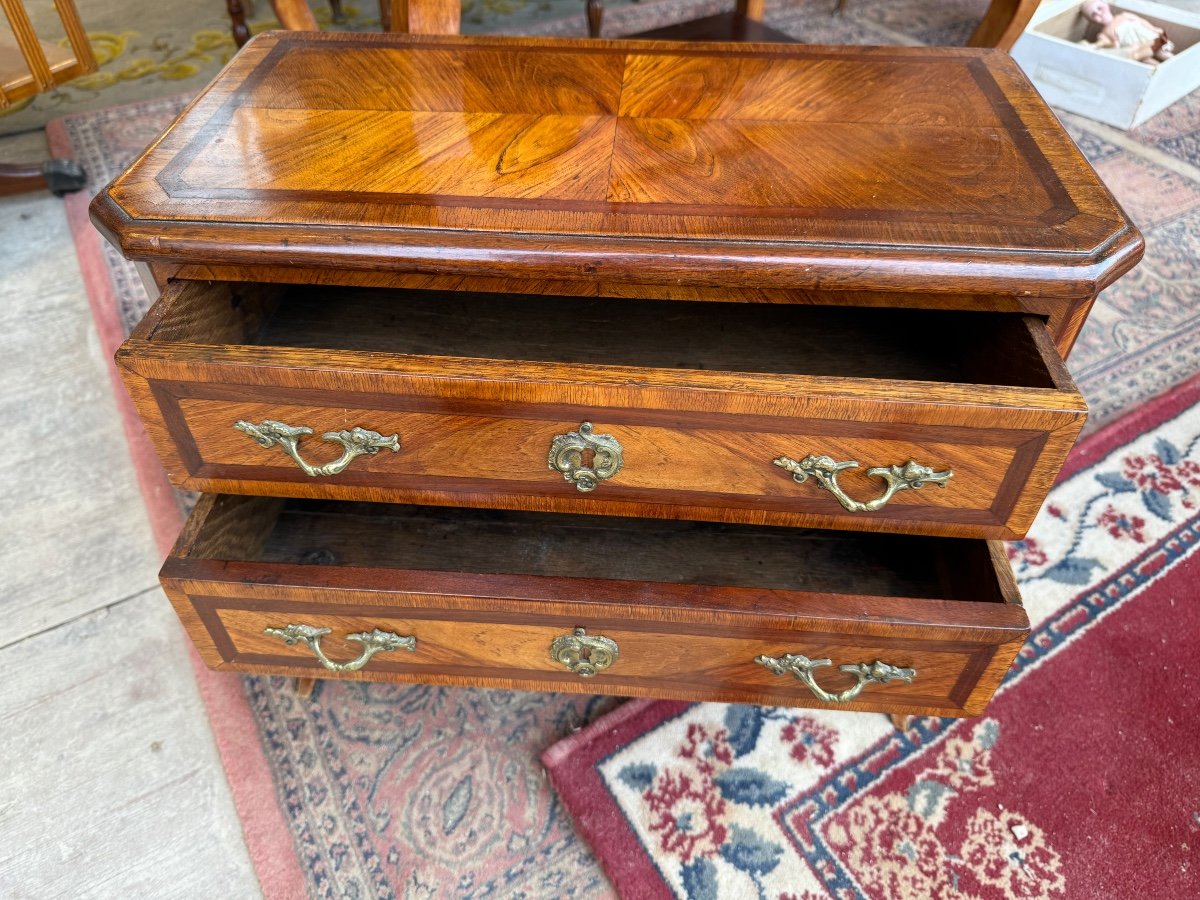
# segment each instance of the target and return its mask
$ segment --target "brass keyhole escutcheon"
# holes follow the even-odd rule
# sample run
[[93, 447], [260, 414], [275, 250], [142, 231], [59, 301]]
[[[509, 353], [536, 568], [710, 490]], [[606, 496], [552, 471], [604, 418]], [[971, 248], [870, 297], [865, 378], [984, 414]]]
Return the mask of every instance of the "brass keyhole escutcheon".
[[591, 492], [603, 481], [615, 476], [623, 467], [623, 451], [621, 445], [612, 435], [596, 434], [591, 422], [583, 422], [576, 431], [558, 435], [552, 439], [548, 460], [549, 468], [562, 474], [565, 480], [581, 492]]
[[597, 673], [613, 665], [619, 654], [619, 648], [615, 641], [603, 636], [588, 636], [585, 628], [579, 627], [570, 635], [560, 636], [553, 641], [551, 647], [551, 658], [582, 678], [594, 677]]

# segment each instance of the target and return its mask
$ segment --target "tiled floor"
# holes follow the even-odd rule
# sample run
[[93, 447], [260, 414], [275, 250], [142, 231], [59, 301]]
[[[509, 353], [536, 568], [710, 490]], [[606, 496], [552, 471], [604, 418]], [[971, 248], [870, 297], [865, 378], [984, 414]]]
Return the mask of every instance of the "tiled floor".
[[[183, 634], [157, 584], [158, 555], [151, 538], [95, 333], [61, 200], [42, 192], [0, 199], [0, 417], [4, 434], [0, 465], [0, 852], [0, 897], [251, 898], [260, 894], [186, 654]], [[0, 160], [40, 159], [47, 153], [41, 132], [0, 139]]]

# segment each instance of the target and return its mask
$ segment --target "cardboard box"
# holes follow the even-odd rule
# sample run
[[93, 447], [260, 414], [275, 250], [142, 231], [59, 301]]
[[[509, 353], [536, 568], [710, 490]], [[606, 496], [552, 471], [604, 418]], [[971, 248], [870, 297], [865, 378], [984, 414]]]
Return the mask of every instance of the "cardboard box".
[[1126, 0], [1111, 4], [1114, 12], [1127, 11], [1138, 15], [1165, 29], [1175, 46], [1175, 56], [1156, 65], [1137, 62], [1078, 43], [1083, 40], [1089, 24], [1080, 14], [1081, 0], [1055, 0], [1041, 4], [1029, 27], [1012, 49], [1012, 54], [1050, 105], [1125, 129], [1134, 127], [1200, 86], [1200, 16], [1145, 0]]

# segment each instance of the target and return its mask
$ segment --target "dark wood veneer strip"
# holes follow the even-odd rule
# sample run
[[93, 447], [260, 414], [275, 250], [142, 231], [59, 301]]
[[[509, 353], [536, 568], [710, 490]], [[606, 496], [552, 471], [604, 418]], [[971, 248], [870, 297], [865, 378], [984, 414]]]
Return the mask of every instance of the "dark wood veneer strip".
[[967, 700], [994, 657], [997, 651], [995, 645], [981, 648], [967, 656], [966, 662], [959, 677], [952, 687], [949, 693], [950, 698], [959, 706], [964, 706]]

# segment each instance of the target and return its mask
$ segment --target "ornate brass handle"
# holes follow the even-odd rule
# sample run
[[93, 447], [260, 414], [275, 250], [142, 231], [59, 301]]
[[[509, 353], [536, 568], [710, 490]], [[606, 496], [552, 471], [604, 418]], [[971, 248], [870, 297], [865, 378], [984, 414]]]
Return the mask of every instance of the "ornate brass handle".
[[915, 669], [896, 667], [878, 660], [871, 664], [860, 663], [841, 665], [839, 669], [853, 675], [859, 680], [855, 686], [838, 694], [831, 694], [818, 685], [812, 673], [813, 669], [833, 665], [830, 659], [811, 660], [801, 654], [787, 654], [778, 658], [760, 655], [753, 660], [777, 675], [792, 674], [809, 688], [813, 695], [823, 702], [839, 704], [849, 702], [859, 695], [868, 683], [888, 684], [892, 679], [911, 683], [917, 674]]
[[580, 492], [589, 492], [595, 489], [601, 480], [611, 478], [619, 472], [623, 464], [622, 446], [612, 435], [594, 434], [591, 422], [582, 422], [578, 431], [555, 436], [552, 441], [548, 459], [549, 468], [562, 473], [566, 481], [575, 485]]
[[550, 653], [552, 659], [583, 678], [593, 677], [600, 671], [613, 665], [619, 654], [619, 648], [615, 641], [603, 636], [587, 636], [585, 628], [576, 628], [573, 635], [560, 636], [552, 642]]
[[810, 475], [815, 478], [820, 486], [831, 493], [845, 509], [851, 512], [874, 512], [885, 506], [896, 493], [904, 490], [919, 489], [929, 481], [944, 488], [946, 483], [954, 475], [951, 470], [938, 472], [911, 459], [903, 466], [875, 467], [867, 470], [867, 476], [883, 478], [888, 484], [882, 496], [867, 502], [856, 501], [845, 493], [837, 482], [838, 473], [842, 470], [859, 467], [859, 463], [853, 460], [838, 462], [827, 456], [810, 455], [797, 462], [789, 457], [780, 457], [774, 460], [774, 464], [790, 472], [797, 483], [804, 483]]
[[363, 650], [359, 657], [347, 663], [338, 663], [328, 659], [321, 646], [321, 638], [331, 633], [331, 629], [299, 624], [289, 624], [284, 628], [267, 627], [263, 630], [267, 634], [282, 639], [288, 646], [304, 640], [324, 668], [334, 672], [347, 672], [361, 670], [375, 654], [403, 649], [414, 652], [416, 648], [416, 638], [412, 636], [402, 636], [376, 629], [371, 632], [348, 634], [345, 639], [363, 645]]
[[315, 466], [305, 461], [299, 454], [298, 443], [302, 436], [313, 434], [313, 429], [306, 427], [295, 427], [273, 420], [263, 420], [259, 426], [240, 419], [233, 427], [249, 436], [261, 446], [268, 449], [278, 444], [289, 457], [310, 477], [335, 475], [343, 471], [353, 459], [361, 455], [374, 455], [381, 449], [399, 450], [399, 439], [397, 434], [386, 437], [376, 432], [357, 427], [337, 432], [326, 432], [321, 439], [343, 445], [343, 453], [337, 460], [323, 465]]

